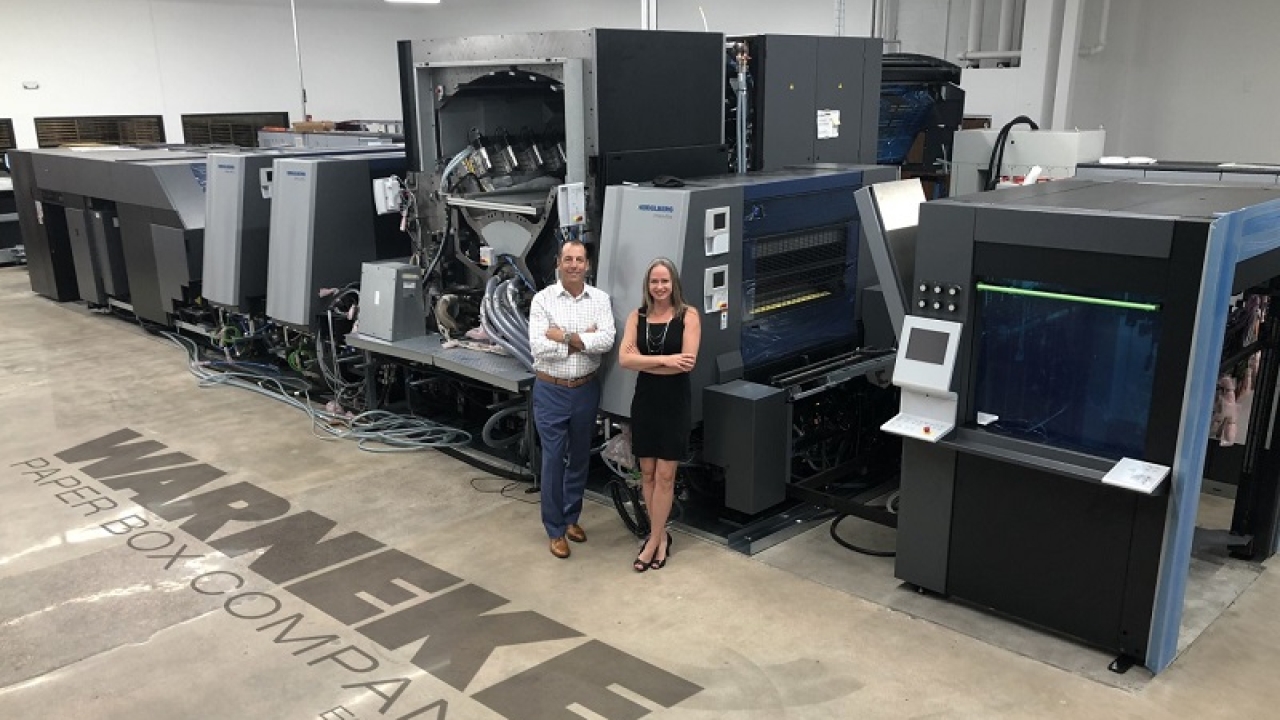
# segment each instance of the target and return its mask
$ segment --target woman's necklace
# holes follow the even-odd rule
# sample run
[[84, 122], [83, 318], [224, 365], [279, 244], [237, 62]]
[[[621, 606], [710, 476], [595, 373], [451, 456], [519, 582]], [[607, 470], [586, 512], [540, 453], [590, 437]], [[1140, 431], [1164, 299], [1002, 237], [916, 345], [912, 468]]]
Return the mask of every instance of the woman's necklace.
[[666, 337], [671, 324], [670, 320], [663, 325], [663, 329], [660, 336], [655, 334], [650, 324], [646, 323], [646, 345], [649, 355], [657, 355], [662, 354], [665, 344]]

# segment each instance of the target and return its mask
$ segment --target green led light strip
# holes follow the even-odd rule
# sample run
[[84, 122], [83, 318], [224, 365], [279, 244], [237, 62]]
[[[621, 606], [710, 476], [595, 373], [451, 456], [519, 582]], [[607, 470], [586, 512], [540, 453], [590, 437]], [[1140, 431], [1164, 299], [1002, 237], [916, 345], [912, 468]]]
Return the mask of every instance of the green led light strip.
[[1157, 304], [1141, 303], [1053, 292], [1008, 287], [981, 283], [977, 283], [976, 287], [977, 291], [983, 291], [1064, 301], [1151, 312], [1158, 312], [1161, 307]]

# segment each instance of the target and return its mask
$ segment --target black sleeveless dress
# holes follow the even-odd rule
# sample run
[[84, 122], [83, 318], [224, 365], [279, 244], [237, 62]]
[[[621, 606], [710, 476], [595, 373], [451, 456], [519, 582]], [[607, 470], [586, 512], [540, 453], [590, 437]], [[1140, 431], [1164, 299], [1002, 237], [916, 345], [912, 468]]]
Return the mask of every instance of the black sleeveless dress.
[[[688, 457], [688, 441], [691, 428], [691, 388], [689, 374], [661, 375], [640, 371], [638, 375], [631, 405], [632, 437], [632, 448], [634, 456], [683, 461]], [[638, 316], [636, 339], [637, 347], [641, 355], [672, 355], [682, 352], [684, 326], [683, 314], [666, 323], [650, 325], [643, 313]]]

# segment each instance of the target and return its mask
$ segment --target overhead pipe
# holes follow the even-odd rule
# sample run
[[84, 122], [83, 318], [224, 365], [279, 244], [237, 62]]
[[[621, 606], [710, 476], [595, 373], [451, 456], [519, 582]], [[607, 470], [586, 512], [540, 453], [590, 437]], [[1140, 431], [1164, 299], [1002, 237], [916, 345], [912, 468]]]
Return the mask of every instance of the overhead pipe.
[[736, 57], [738, 69], [738, 76], [734, 85], [737, 97], [736, 119], [737, 123], [736, 154], [736, 170], [739, 175], [748, 173], [747, 142], [749, 106], [750, 101], [748, 91], [748, 74], [750, 58], [746, 42], [739, 42], [736, 48]]
[[900, 0], [886, 0], [885, 19], [885, 44], [900, 45], [899, 36], [899, 24]]
[[999, 32], [997, 49], [1001, 51], [1006, 51], [1012, 48], [1012, 41], [1014, 24], [1015, 6], [1015, 0], [1001, 0], [999, 20]]
[[311, 118], [307, 111], [307, 96], [303, 72], [303, 66], [300, 45], [297, 18], [297, 13], [295, 0], [290, 0], [290, 4], [296, 60], [298, 72], [300, 95], [301, 99], [302, 121], [309, 121]]
[[1088, 48], [1081, 48], [1079, 52], [1079, 56], [1090, 56], [1095, 55], [1103, 51], [1106, 48], [1110, 11], [1111, 13], [1111, 0], [1104, 0], [1099, 31], [1098, 43]]
[[958, 54], [957, 57], [962, 60], [1012, 59], [1020, 59], [1022, 52], [1021, 50], [1008, 50], [1004, 51], [995, 50], [991, 51], [982, 51], [966, 52]]
[[1084, 0], [1065, 0], [1061, 39], [1060, 41], [1056, 83], [1052, 108], [1052, 121], [1050, 127], [1056, 130], [1063, 130], [1069, 128], [1074, 93], [1076, 60], [1080, 38], [1080, 30]]
[[981, 40], [983, 21], [984, 0], [970, 0], [970, 10], [966, 51], [960, 55], [960, 59], [968, 59], [971, 54], [979, 51], [981, 47]]
[[658, 0], [640, 0], [641, 20], [641, 29], [648, 30], [658, 30], [658, 10], [657, 6]]

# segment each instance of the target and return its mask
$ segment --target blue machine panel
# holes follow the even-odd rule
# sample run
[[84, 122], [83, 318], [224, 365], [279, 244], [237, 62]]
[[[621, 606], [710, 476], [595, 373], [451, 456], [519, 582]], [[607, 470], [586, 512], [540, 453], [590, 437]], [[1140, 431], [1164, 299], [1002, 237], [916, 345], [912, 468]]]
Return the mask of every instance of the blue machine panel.
[[856, 341], [857, 264], [859, 233], [853, 191], [862, 186], [862, 174], [851, 172], [746, 187], [744, 192], [743, 269], [745, 317], [742, 329], [741, 351], [745, 367], [752, 368], [826, 346]]
[[978, 283], [977, 328], [978, 363], [974, 389], [977, 411], [998, 416], [999, 420], [986, 427], [989, 431], [1110, 458], [1144, 457], [1149, 412], [1151, 407], [1161, 317], [1157, 298], [1121, 293], [1098, 296], [1035, 282], [994, 280]]

